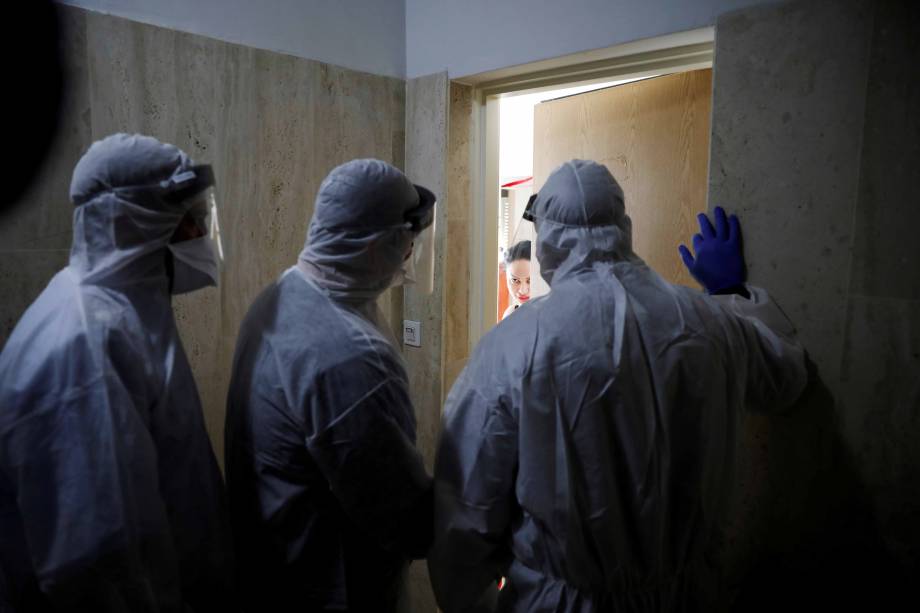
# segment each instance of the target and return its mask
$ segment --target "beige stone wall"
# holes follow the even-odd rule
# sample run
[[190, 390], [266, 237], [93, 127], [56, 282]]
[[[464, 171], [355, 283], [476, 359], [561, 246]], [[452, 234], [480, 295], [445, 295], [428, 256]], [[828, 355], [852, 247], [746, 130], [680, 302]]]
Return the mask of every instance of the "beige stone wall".
[[[406, 173], [413, 182], [426, 186], [438, 196], [435, 224], [435, 249], [434, 288], [431, 294], [422, 294], [410, 285], [404, 289], [404, 317], [421, 323], [421, 347], [404, 346], [403, 351], [408, 367], [411, 394], [418, 424], [418, 447], [430, 472], [433, 468], [434, 455], [440, 428], [441, 408], [441, 368], [443, 341], [442, 328], [445, 292], [445, 247], [448, 230], [447, 218], [451, 205], [446, 182], [447, 172], [448, 80], [445, 72], [409, 80], [406, 85]], [[403, 603], [402, 611], [436, 611], [436, 606], [424, 563], [414, 563], [410, 569], [408, 602]]]
[[445, 258], [442, 381], [442, 400], [446, 398], [452, 385], [466, 364], [469, 357], [470, 277], [470, 249], [472, 221], [472, 195], [470, 182], [473, 98], [472, 87], [452, 82], [450, 88], [448, 139], [448, 167], [447, 190], [450, 197], [450, 206], [447, 211], [447, 234], [445, 242]]
[[[366, 74], [289, 56], [232, 44], [69, 7], [62, 7], [70, 92], [57, 143], [42, 175], [20, 207], [0, 223], [0, 284], [4, 298], [0, 307], [0, 343], [5, 341], [19, 317], [56, 271], [66, 265], [71, 237], [72, 207], [68, 200], [69, 179], [75, 163], [91, 142], [116, 131], [143, 132], [185, 149], [196, 161], [214, 164], [226, 258], [220, 287], [177, 298], [174, 302], [178, 325], [201, 392], [209, 433], [221, 462], [226, 393], [238, 325], [256, 294], [295, 260], [303, 245], [316, 191], [322, 179], [335, 165], [357, 157], [377, 157], [403, 168], [405, 139], [405, 85], [402, 80]], [[380, 300], [385, 314], [400, 320], [402, 292], [392, 292]]]
[[[722, 545], [731, 581], [744, 581], [750, 598], [766, 611], [786, 593], [775, 589], [792, 578], [818, 595], [823, 608], [835, 608], [827, 598], [834, 596], [849, 608], [861, 608], [852, 598], [871, 590], [873, 599], [892, 595], [882, 583], [889, 578], [897, 588], [907, 585], [898, 577], [920, 574], [920, 339], [920, 253], [914, 236], [920, 219], [916, 193], [920, 130], [917, 118], [918, 6], [898, 0], [811, 0], [760, 7], [720, 17], [716, 29], [709, 201], [737, 211], [741, 219], [751, 281], [768, 289], [792, 319], [814, 365], [811, 386], [794, 410], [782, 416], [744, 414], [735, 494]], [[846, 585], [840, 594], [823, 589]], [[871, 608], [886, 610], [880, 599]]]

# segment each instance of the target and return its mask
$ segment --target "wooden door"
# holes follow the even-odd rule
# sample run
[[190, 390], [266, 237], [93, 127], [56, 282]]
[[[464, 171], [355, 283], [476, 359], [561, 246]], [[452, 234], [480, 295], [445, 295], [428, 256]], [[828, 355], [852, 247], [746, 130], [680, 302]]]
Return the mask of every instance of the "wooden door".
[[607, 166], [624, 190], [626, 209], [632, 220], [634, 251], [669, 282], [699, 287], [683, 266], [677, 248], [681, 242], [689, 246], [692, 235], [697, 232], [696, 214], [706, 210], [711, 101], [711, 68], [653, 78], [537, 104], [534, 116], [534, 186], [539, 189], [554, 168], [573, 158], [594, 160]]

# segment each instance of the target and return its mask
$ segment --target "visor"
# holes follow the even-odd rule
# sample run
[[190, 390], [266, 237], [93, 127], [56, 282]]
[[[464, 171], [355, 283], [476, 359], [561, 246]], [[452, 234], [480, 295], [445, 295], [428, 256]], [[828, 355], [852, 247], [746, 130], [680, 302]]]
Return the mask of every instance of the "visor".
[[213, 241], [216, 252], [220, 261], [224, 261], [224, 254], [221, 237], [215, 188], [211, 186], [206, 188], [203, 193], [195, 194], [190, 200], [187, 208], [188, 214], [192, 216], [202, 233], [207, 236]]
[[196, 165], [188, 170], [177, 174], [160, 184], [166, 193], [164, 197], [167, 201], [185, 202], [187, 211], [194, 219], [202, 233], [210, 238], [214, 243], [215, 250], [220, 261], [224, 260], [224, 252], [220, 232], [214, 174], [211, 165]]
[[415, 234], [411, 256], [412, 262], [409, 268], [414, 271], [412, 282], [416, 291], [425, 294], [431, 294], [434, 286], [434, 261], [435, 255], [434, 242], [436, 225], [435, 220], [436, 216], [437, 202], [435, 195], [429, 190], [416, 184], [415, 188], [419, 195], [419, 205], [405, 213], [404, 218], [410, 229]]

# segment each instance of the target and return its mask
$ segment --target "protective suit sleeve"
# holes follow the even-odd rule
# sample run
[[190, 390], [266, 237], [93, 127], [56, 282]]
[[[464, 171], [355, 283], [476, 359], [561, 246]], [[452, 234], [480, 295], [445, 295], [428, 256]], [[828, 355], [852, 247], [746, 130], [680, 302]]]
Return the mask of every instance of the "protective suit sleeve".
[[[359, 358], [340, 365], [323, 374], [311, 410], [314, 434], [307, 438], [307, 448], [348, 517], [383, 547], [412, 559], [424, 558], [430, 545], [432, 526], [432, 486], [421, 456], [414, 446], [415, 426], [413, 410], [404, 378], [392, 375], [372, 360]], [[333, 414], [327, 414], [329, 407], [347, 407]]]
[[738, 318], [732, 332], [740, 339], [729, 339], [730, 343], [737, 342], [744, 352], [746, 368], [745, 387], [746, 405], [756, 410], [779, 409], [787, 407], [796, 401], [801, 394], [807, 382], [804, 350], [796, 339], [794, 326], [763, 288], [747, 285], [750, 299], [737, 295], [712, 296]]
[[497, 398], [490, 401], [474, 385], [469, 370], [476, 367], [475, 357], [449, 397], [435, 467], [435, 537], [429, 560], [429, 570], [438, 605], [446, 612], [481, 610], [484, 592], [495, 589], [495, 583], [511, 562], [510, 537], [511, 523], [517, 507], [514, 489], [518, 452], [517, 424], [510, 412]]
[[[79, 385], [54, 386], [54, 377], [70, 366], [52, 365], [53, 372], [40, 373], [54, 393], [36, 393], [22, 417], [0, 433], [0, 469], [9, 486], [14, 489], [26, 547], [42, 591], [59, 610], [111, 612], [159, 611], [181, 611], [183, 607], [177, 561], [165, 509], [159, 495], [156, 453], [142, 414], [134, 403], [144, 395], [139, 390], [127, 388], [117, 368], [142, 370], [134, 359], [114, 360], [103, 356], [101, 368], [89, 368]], [[78, 365], [96, 361], [78, 351], [64, 351], [67, 361]]]

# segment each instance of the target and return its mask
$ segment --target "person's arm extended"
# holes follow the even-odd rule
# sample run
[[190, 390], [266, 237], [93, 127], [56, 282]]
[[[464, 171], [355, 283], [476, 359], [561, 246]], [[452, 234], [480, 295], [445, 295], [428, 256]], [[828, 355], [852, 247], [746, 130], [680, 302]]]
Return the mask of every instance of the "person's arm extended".
[[736, 216], [727, 217], [721, 206], [714, 210], [715, 227], [704, 213], [699, 215], [700, 233], [693, 237], [695, 258], [683, 244], [678, 249], [687, 268], [712, 297], [728, 309], [736, 317], [735, 321], [727, 324], [726, 339], [743, 352], [747, 372], [745, 393], [749, 407], [762, 408], [788, 406], [799, 397], [807, 381], [804, 351], [795, 338], [793, 326], [779, 308], [762, 289], [745, 285], [746, 269], [743, 254], [740, 222]]
[[763, 289], [753, 286], [746, 286], [750, 298], [734, 295], [713, 296], [736, 317], [736, 321], [729, 324], [731, 337], [742, 341], [746, 358], [746, 405], [754, 409], [781, 409], [789, 406], [798, 399], [805, 387], [808, 379], [804, 350], [795, 337], [794, 327], [782, 311]]

